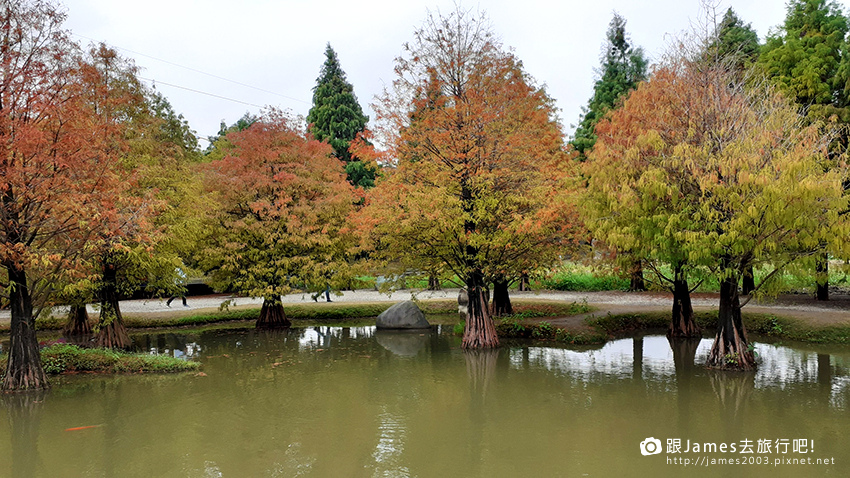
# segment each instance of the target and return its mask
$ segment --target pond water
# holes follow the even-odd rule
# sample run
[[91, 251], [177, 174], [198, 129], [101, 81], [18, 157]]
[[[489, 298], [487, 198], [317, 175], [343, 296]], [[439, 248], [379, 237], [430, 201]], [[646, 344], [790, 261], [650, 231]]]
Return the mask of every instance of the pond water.
[[[598, 348], [583, 348], [514, 343], [492, 352], [464, 353], [459, 339], [439, 327], [428, 333], [381, 332], [369, 327], [353, 328], [312, 327], [285, 331], [230, 330], [135, 336], [140, 349], [201, 361], [204, 374], [128, 376], [69, 376], [54, 379], [54, 388], [44, 396], [6, 397], [2, 403], [7, 419], [0, 419], [0, 476], [89, 477], [416, 477], [747, 476], [846, 476], [850, 467], [850, 348], [793, 348], [757, 343], [761, 365], [756, 373], [716, 373], [700, 367], [710, 347], [710, 340], [670, 343], [661, 335], [616, 340]], [[643, 456], [655, 444], [646, 438], [660, 439], [660, 454]], [[683, 465], [684, 460], [701, 461], [697, 467]], [[667, 447], [680, 443], [679, 454]], [[741, 453], [749, 443], [753, 453]]]

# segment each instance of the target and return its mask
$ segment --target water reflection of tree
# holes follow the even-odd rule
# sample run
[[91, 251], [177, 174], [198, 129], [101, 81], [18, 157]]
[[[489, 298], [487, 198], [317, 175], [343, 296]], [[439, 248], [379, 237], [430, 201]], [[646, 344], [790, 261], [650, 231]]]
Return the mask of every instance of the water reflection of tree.
[[818, 353], [817, 356], [817, 377], [818, 389], [826, 404], [829, 405], [831, 401], [833, 376], [833, 372], [830, 361], [830, 355]]
[[485, 438], [484, 431], [487, 421], [485, 404], [488, 391], [496, 374], [499, 356], [501, 349], [470, 349], [463, 352], [465, 360], [470, 392], [469, 411], [470, 424], [469, 429], [469, 439], [468, 458], [466, 462], [470, 464], [469, 476], [477, 476], [481, 474], [481, 466], [484, 460], [482, 444]]
[[712, 389], [717, 397], [720, 408], [720, 415], [726, 428], [725, 432], [728, 440], [735, 441], [744, 435], [743, 425], [746, 405], [750, 400], [755, 388], [755, 372], [743, 372], [712, 370], [707, 371]]
[[679, 428], [683, 433], [687, 435], [692, 422], [691, 403], [692, 395], [695, 393], [692, 388], [692, 382], [697, 368], [695, 364], [695, 356], [701, 339], [697, 338], [679, 338], [667, 336], [672, 351], [677, 385], [678, 422]]
[[41, 390], [26, 393], [6, 394], [2, 395], [2, 403], [6, 408], [12, 434], [11, 439], [12, 454], [11, 461], [11, 477], [23, 477], [42, 476], [44, 471], [38, 448], [38, 442], [40, 419], [43, 403], [49, 392]]
[[635, 381], [643, 381], [643, 336], [637, 335], [633, 339], [633, 370], [632, 374]]

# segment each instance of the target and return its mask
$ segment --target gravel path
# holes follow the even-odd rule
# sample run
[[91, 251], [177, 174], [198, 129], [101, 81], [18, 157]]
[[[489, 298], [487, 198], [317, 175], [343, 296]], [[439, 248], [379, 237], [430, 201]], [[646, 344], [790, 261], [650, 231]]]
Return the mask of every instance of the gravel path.
[[[632, 293], [614, 291], [592, 292], [535, 291], [531, 292], [511, 292], [512, 298], [557, 300], [569, 303], [585, 301], [596, 309], [593, 313], [564, 319], [564, 326], [582, 327], [582, 321], [586, 316], [640, 312], [665, 311], [671, 309], [672, 301], [670, 294], [654, 292]], [[769, 301], [748, 304], [743, 310], [752, 312], [767, 313], [802, 319], [815, 325], [850, 324], [850, 296], [845, 295], [835, 296], [828, 302], [818, 302], [805, 295], [788, 295]], [[151, 315], [196, 313], [217, 310], [223, 301], [231, 300], [230, 307], [259, 307], [263, 300], [223, 295], [191, 296], [187, 298], [187, 307], [183, 307], [179, 298], [173, 301], [171, 307], [166, 307], [166, 299], [129, 300], [120, 302], [120, 306], [124, 315]], [[330, 295], [332, 301], [357, 303], [370, 302], [394, 302], [410, 299], [413, 294], [420, 300], [435, 299], [457, 299], [458, 289], [447, 289], [440, 291], [423, 291], [401, 290], [390, 294], [369, 290], [345, 291]], [[693, 294], [692, 299], [694, 309], [716, 309], [718, 303], [717, 294]], [[282, 298], [284, 303], [310, 303], [312, 294], [308, 293], [289, 294]], [[2, 310], [0, 314], [0, 323], [9, 321], [9, 310]], [[54, 315], [63, 314], [67, 309], [55, 308]], [[95, 309], [90, 306], [89, 311], [95, 313]], [[324, 301], [324, 295], [319, 300]]]

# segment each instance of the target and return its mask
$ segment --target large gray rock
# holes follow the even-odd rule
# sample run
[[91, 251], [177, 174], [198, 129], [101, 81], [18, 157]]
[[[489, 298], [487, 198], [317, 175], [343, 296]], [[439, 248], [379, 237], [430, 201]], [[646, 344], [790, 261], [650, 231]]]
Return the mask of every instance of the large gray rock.
[[423, 313], [413, 301], [408, 300], [395, 304], [378, 316], [376, 322], [377, 329], [423, 329], [431, 327]]

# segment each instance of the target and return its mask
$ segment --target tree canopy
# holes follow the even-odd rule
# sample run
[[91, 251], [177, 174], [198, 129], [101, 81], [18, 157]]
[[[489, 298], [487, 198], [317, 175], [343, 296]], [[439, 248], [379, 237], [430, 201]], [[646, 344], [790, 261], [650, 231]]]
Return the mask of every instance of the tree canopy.
[[768, 77], [780, 85], [799, 103], [806, 106], [819, 105], [829, 105], [840, 108], [847, 106], [848, 98], [848, 74], [847, 43], [848, 21], [837, 4], [830, 0], [791, 0], [788, 5], [788, 13], [782, 26], [775, 34], [768, 36], [759, 60]]
[[760, 47], [758, 36], [749, 23], [744, 23], [737, 15], [731, 6], [724, 14], [714, 33], [714, 38], [709, 47], [709, 54], [717, 59], [724, 58], [726, 62], [733, 58], [737, 68], [742, 69], [749, 67], [758, 59]]
[[722, 284], [716, 340], [708, 364], [720, 368], [753, 368], [754, 362], [741, 321], [737, 286], [748, 267], [759, 264], [776, 271], [797, 258], [814, 254], [825, 225], [837, 224], [838, 212], [844, 209], [841, 172], [824, 167], [830, 136], [804, 120], [795, 106], [763, 82], [745, 86], [746, 80], [728, 63], [689, 59], [683, 54], [661, 66], [615, 111], [596, 127], [600, 138], [587, 163], [590, 229], [613, 245], [639, 251], [647, 257], [680, 266], [704, 266], [716, 272]]
[[348, 266], [344, 258], [351, 244], [343, 228], [353, 201], [352, 189], [345, 179], [342, 163], [333, 156], [330, 145], [304, 136], [286, 115], [272, 109], [245, 130], [228, 133], [226, 138], [233, 148], [222, 158], [207, 165], [207, 188], [214, 193], [216, 204], [209, 242], [200, 252], [200, 262], [217, 288], [265, 299], [264, 310], [257, 325], [288, 325], [279, 298], [294, 288], [321, 284], [322, 289], [330, 280], [338, 280], [346, 274]]
[[127, 73], [122, 67], [110, 68], [113, 52], [101, 48], [87, 58], [61, 27], [64, 16], [52, 3], [36, 1], [16, 1], [5, 4], [0, 10], [0, 28], [4, 32], [3, 47], [0, 51], [0, 84], [0, 139], [6, 152], [0, 162], [0, 174], [4, 179], [0, 196], [0, 261], [4, 270], [2, 289], [10, 302], [12, 314], [11, 348], [3, 386], [5, 390], [39, 389], [47, 386], [38, 355], [33, 314], [49, 302], [56, 291], [54, 286], [79, 275], [95, 239], [120, 233], [124, 224], [122, 211], [139, 203], [125, 194], [134, 182], [123, 167], [122, 161], [126, 148], [126, 115], [134, 103], [135, 93], [118, 80]]

